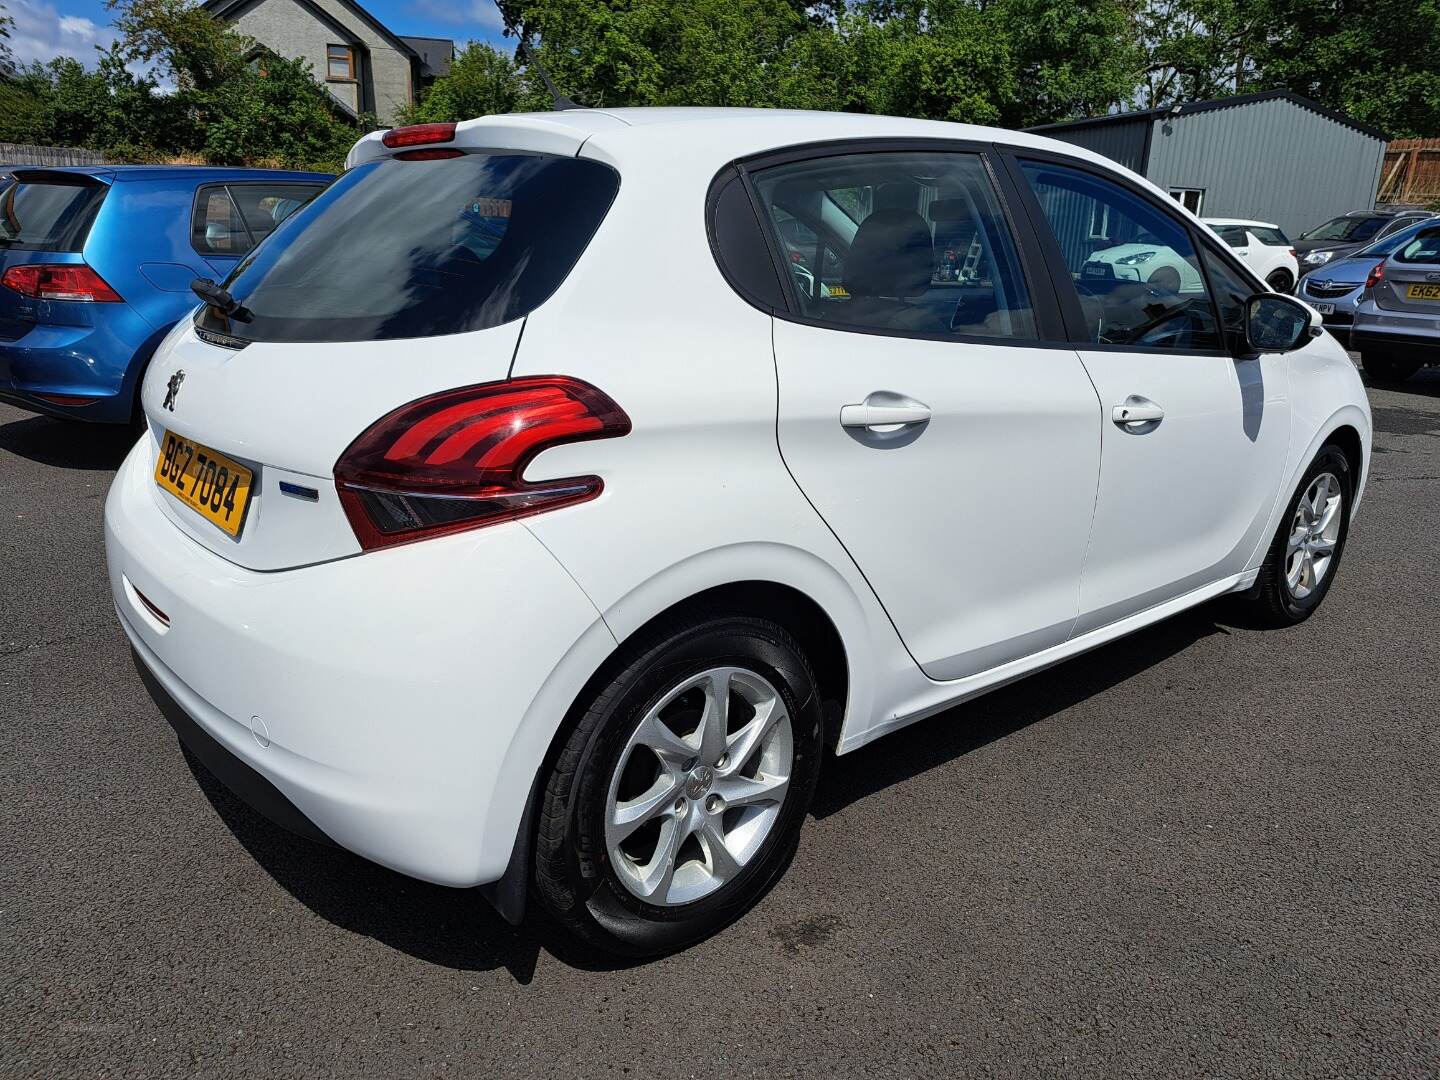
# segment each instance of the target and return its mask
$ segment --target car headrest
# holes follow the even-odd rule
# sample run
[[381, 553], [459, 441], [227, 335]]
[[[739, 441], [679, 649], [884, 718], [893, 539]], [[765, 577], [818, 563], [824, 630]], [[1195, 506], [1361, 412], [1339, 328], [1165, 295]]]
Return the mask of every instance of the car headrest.
[[859, 297], [906, 297], [924, 292], [931, 280], [934, 265], [933, 242], [929, 226], [921, 215], [910, 209], [893, 208], [874, 211], [859, 226], [845, 261], [844, 285], [851, 295]]

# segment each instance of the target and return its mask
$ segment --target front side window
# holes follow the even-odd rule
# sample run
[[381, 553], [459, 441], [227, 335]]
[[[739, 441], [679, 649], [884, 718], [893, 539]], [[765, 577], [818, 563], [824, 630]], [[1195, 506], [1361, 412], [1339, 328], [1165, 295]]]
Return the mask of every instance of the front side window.
[[[1081, 169], [1046, 162], [1022, 161], [1021, 168], [1043, 211], [1078, 292], [1091, 340], [1095, 343], [1193, 351], [1212, 351], [1222, 347], [1210, 300], [1189, 232], [1180, 222], [1145, 199], [1118, 184]], [[1102, 241], [1090, 237], [1088, 225], [1097, 215], [1097, 207], [1104, 207], [1111, 233]]]
[[1233, 248], [1245, 247], [1248, 243], [1245, 227], [1233, 225], [1220, 225], [1214, 227], [1217, 234], [1227, 245]]
[[972, 336], [1029, 339], [1037, 337], [1035, 315], [1016, 247], [981, 157], [957, 152], [887, 152], [844, 155], [776, 166], [754, 174], [762, 211], [787, 267], [802, 316], [837, 327], [940, 337]]
[[383, 159], [348, 170], [299, 213], [284, 217], [274, 228], [274, 237], [240, 262], [224, 285], [243, 309], [228, 318], [207, 305], [197, 317], [197, 326], [245, 341], [308, 342], [414, 338], [479, 330], [517, 319], [540, 305], [567, 276], [607, 212], [618, 189], [619, 175], [605, 165], [576, 158], [512, 151], [430, 160]]
[[1263, 290], [1235, 270], [1224, 261], [1206, 250], [1203, 257], [1225, 334], [1233, 341], [1244, 341], [1246, 306], [1249, 297]]

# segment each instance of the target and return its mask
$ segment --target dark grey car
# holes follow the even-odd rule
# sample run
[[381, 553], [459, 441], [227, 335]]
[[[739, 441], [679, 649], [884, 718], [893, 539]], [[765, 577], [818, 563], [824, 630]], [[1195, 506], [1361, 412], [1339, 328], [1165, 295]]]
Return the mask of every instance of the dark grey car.
[[1367, 210], [1354, 211], [1332, 219], [1302, 234], [1293, 244], [1298, 256], [1300, 271], [1303, 275], [1359, 250], [1369, 244], [1424, 220], [1436, 218], [1436, 214], [1423, 210]]

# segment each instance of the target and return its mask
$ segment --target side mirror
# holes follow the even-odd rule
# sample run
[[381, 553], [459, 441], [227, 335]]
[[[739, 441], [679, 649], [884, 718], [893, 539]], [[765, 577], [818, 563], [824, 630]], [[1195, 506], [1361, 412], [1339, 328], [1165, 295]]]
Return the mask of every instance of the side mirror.
[[1302, 303], [1288, 296], [1269, 292], [1252, 295], [1246, 303], [1245, 338], [1248, 349], [1257, 353], [1281, 353], [1293, 350], [1320, 333], [1313, 326], [1314, 313]]

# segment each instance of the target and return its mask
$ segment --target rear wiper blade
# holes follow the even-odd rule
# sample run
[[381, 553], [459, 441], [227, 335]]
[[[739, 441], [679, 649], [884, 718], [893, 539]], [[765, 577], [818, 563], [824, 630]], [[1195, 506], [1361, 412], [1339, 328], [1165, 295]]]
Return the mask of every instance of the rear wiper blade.
[[191, 290], [202, 300], [228, 318], [241, 322], [250, 322], [254, 315], [236, 300], [227, 290], [213, 280], [206, 278], [195, 278], [190, 285]]

